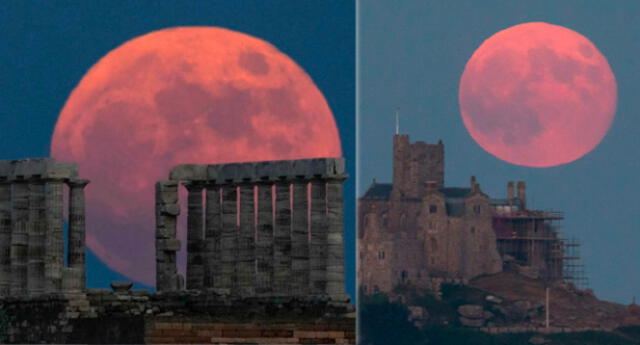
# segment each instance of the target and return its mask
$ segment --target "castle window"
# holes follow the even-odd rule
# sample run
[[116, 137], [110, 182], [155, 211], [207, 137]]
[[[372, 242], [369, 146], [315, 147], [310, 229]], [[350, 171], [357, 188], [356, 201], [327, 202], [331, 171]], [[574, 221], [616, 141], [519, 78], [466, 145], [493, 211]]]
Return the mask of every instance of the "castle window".
[[408, 272], [404, 270], [403, 270], [401, 274], [401, 279], [403, 283], [408, 279]]
[[374, 285], [374, 293], [378, 293], [380, 291], [378, 286], [376, 285]]
[[481, 206], [479, 205], [474, 205], [473, 209], [475, 214], [480, 214], [481, 212]]
[[367, 285], [363, 285], [363, 290], [366, 294], [367, 290]]
[[431, 244], [431, 250], [433, 251], [437, 251], [438, 249], [438, 245], [436, 239], [432, 239]]
[[378, 258], [379, 260], [383, 260], [385, 257], [385, 252], [383, 251], [379, 251], [378, 254]]
[[475, 234], [475, 227], [471, 227], [470, 232], [473, 234]]
[[431, 222], [428, 223], [428, 228], [431, 229], [433, 229], [433, 223]]
[[430, 205], [429, 208], [429, 213], [433, 214], [436, 213], [437, 213], [437, 205]]

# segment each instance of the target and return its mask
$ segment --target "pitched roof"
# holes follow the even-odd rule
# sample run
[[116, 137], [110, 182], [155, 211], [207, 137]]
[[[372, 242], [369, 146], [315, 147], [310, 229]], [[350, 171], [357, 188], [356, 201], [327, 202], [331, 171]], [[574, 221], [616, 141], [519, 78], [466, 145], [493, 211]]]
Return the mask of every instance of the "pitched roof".
[[379, 183], [373, 182], [364, 194], [363, 198], [382, 199], [388, 199], [391, 193], [392, 187], [392, 183]]

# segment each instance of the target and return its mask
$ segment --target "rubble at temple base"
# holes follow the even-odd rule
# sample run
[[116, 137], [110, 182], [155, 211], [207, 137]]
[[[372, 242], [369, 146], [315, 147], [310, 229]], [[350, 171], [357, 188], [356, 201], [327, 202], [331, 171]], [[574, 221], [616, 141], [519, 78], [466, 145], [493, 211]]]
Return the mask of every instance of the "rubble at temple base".
[[0, 308], [13, 319], [4, 326], [5, 342], [12, 343], [262, 343], [288, 343], [293, 344], [318, 343], [355, 344], [355, 311], [353, 305], [347, 301], [337, 301], [321, 297], [234, 298], [205, 291], [184, 291], [154, 294], [144, 290], [116, 292], [104, 289], [89, 289], [86, 294], [41, 296], [37, 297], [9, 298], [0, 301]]

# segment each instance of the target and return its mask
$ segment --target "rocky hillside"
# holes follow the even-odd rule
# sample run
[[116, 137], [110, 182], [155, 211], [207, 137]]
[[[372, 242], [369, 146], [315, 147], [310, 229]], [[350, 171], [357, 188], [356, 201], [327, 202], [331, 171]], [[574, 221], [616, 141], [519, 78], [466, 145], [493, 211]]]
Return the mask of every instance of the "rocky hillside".
[[[410, 318], [417, 327], [446, 326], [462, 326], [498, 332], [521, 332], [538, 329], [545, 326], [545, 302], [546, 286], [544, 282], [513, 273], [503, 273], [493, 275], [483, 276], [470, 281], [468, 285], [442, 285], [440, 298], [419, 291], [409, 286], [401, 286], [396, 288], [391, 298], [402, 302], [411, 311]], [[564, 332], [590, 330], [610, 330], [629, 325], [640, 325], [640, 306], [634, 305], [627, 306], [597, 299], [590, 290], [578, 290], [570, 284], [559, 283], [549, 286], [550, 306], [549, 310], [550, 322], [553, 332]]]
[[[550, 286], [549, 301], [550, 325], [556, 327], [583, 328], [597, 328], [612, 329], [628, 325], [640, 325], [640, 307], [636, 305], [625, 306], [617, 303], [602, 301], [596, 298], [592, 291], [575, 289], [571, 284], [561, 283]], [[502, 314], [507, 316], [519, 313], [524, 317], [523, 321], [528, 325], [537, 326], [543, 326], [545, 319], [545, 293], [546, 287], [544, 282], [512, 273], [501, 273], [495, 275], [479, 277], [469, 282], [469, 287], [482, 291], [485, 295], [485, 300], [493, 304], [490, 309], [497, 310]], [[504, 321], [517, 321], [517, 317], [508, 319]]]

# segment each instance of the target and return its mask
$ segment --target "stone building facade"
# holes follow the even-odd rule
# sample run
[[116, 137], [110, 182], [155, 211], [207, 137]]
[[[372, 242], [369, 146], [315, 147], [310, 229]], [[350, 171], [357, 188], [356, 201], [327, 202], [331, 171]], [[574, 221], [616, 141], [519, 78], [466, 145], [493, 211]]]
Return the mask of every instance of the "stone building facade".
[[359, 285], [366, 293], [391, 292], [398, 285], [407, 285], [437, 291], [442, 282], [463, 283], [477, 276], [496, 273], [506, 270], [549, 281], [565, 280], [584, 288], [583, 280], [578, 256], [571, 255], [571, 249], [579, 244], [561, 238], [556, 223], [563, 219], [562, 212], [534, 210], [527, 208], [525, 181], [507, 182], [506, 198], [491, 198], [482, 191], [475, 177], [471, 177], [469, 187], [449, 187], [445, 185], [444, 146], [441, 141], [434, 145], [421, 142], [411, 143], [407, 135], [395, 135], [393, 139], [393, 183], [373, 183], [358, 202], [359, 246]]

